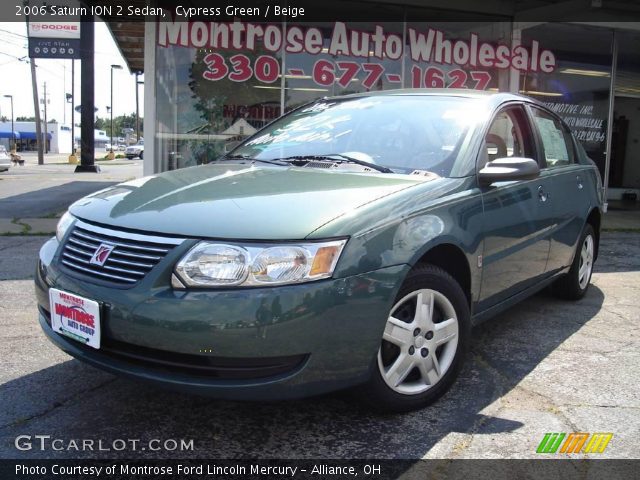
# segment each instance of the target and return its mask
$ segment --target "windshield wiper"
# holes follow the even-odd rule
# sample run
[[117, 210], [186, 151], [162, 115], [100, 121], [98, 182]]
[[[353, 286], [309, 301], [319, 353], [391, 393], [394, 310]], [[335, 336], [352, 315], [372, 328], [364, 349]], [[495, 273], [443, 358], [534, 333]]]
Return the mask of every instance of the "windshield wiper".
[[240, 160], [243, 160], [251, 162], [255, 162], [266, 163], [281, 166], [286, 166], [289, 164], [280, 160], [282, 159], [261, 159], [243, 155], [228, 155], [214, 161]]
[[327, 161], [338, 161], [344, 163], [352, 163], [371, 168], [382, 173], [394, 173], [391, 169], [379, 165], [342, 154], [336, 153], [330, 153], [332, 154], [312, 155], [301, 155], [272, 159], [273, 161], [282, 160], [286, 161], [297, 160], [306, 161], [304, 160]]

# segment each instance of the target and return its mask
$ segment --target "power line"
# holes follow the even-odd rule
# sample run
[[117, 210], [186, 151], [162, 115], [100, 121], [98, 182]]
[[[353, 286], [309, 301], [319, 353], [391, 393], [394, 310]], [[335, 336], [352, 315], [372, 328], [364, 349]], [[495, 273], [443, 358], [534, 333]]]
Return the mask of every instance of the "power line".
[[4, 63], [0, 63], [0, 67], [6, 65], [13, 63], [17, 61], [22, 61], [19, 59], [15, 59], [13, 60], [9, 60], [9, 61]]
[[26, 56], [20, 57], [18, 57], [14, 55], [3, 52], [0, 51], [0, 54], [8, 56], [14, 58], [15, 60], [22, 61], [29, 63], [29, 61], [25, 59], [27, 58]]
[[47, 72], [52, 75], [60, 79], [64, 78], [63, 77], [62, 75], [53, 71], [49, 69], [44, 67], [40, 64], [41, 65], [37, 65], [37, 68]]
[[0, 32], [4, 32], [13, 35], [23, 38], [28, 38], [27, 36], [20, 34], [15, 33], [8, 30], [2, 29], [0, 27]]
[[[0, 40], [4, 43], [14, 46], [26, 49], [28, 47], [27, 46], [24, 42], [18, 43], [18, 41], [12, 38], [8, 37], [0, 36]], [[0, 35], [4, 35], [5, 34], [0, 34]]]

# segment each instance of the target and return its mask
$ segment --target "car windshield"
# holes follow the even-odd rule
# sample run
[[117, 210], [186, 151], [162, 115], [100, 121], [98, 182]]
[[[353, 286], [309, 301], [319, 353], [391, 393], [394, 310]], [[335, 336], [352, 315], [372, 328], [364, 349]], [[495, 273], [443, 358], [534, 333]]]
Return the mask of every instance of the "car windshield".
[[337, 99], [324, 99], [303, 108], [294, 111], [271, 124], [233, 151], [228, 157], [235, 158], [248, 158], [260, 161], [292, 161], [317, 160], [372, 164], [376, 166], [378, 171], [408, 174], [417, 170], [431, 172], [441, 176], [450, 176], [471, 123], [473, 106], [478, 105], [479, 99], [450, 96], [413, 95], [391, 95]]

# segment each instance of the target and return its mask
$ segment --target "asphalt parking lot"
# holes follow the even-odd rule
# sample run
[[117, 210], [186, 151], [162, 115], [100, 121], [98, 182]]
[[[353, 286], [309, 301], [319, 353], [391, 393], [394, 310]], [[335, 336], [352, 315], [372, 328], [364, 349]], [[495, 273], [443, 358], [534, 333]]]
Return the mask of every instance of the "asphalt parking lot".
[[108, 162], [97, 162], [103, 173], [74, 173], [75, 166], [67, 163], [66, 156], [50, 154], [45, 160], [45, 165], [37, 165], [37, 159], [32, 151], [21, 154], [25, 161], [25, 166], [12, 166], [8, 171], [0, 173], [0, 218], [40, 218], [52, 216], [64, 210], [74, 201], [84, 196], [117, 183], [139, 177], [142, 173], [142, 161], [138, 159], [134, 160], [120, 159]]
[[[363, 408], [349, 392], [312, 399], [269, 404], [235, 403], [179, 394], [115, 377], [78, 362], [51, 345], [37, 325], [35, 301], [31, 278], [37, 251], [47, 237], [35, 236], [0, 237], [0, 354], [0, 458], [320, 458], [536, 458], [535, 450], [546, 432], [611, 432], [615, 435], [600, 458], [640, 458], [640, 387], [637, 380], [640, 363], [639, 307], [640, 285], [640, 233], [604, 233], [591, 289], [583, 300], [574, 304], [558, 300], [543, 292], [475, 329], [473, 347], [458, 383], [437, 403], [428, 409], [404, 415], [377, 415]], [[40, 449], [35, 441], [32, 450], [18, 451], [13, 443], [18, 435], [47, 435], [65, 441], [89, 439], [110, 447], [116, 439], [140, 439], [140, 446], [153, 439], [193, 440], [193, 450], [84, 451]]]

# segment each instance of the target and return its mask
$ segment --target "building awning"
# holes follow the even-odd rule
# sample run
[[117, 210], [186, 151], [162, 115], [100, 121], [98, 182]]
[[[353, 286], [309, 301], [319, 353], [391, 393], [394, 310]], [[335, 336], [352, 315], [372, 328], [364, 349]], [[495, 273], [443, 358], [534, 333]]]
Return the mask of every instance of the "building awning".
[[[36, 140], [36, 132], [17, 132], [15, 133], [19, 136], [16, 138], [21, 139], [32, 140]], [[52, 139], [52, 135], [50, 133], [46, 133], [46, 137], [48, 141]]]
[[[12, 132], [10, 131], [0, 131], [0, 138], [12, 138]], [[14, 134], [15, 134], [14, 137], [16, 140], [20, 139], [21, 137], [19, 132], [15, 131]]]

